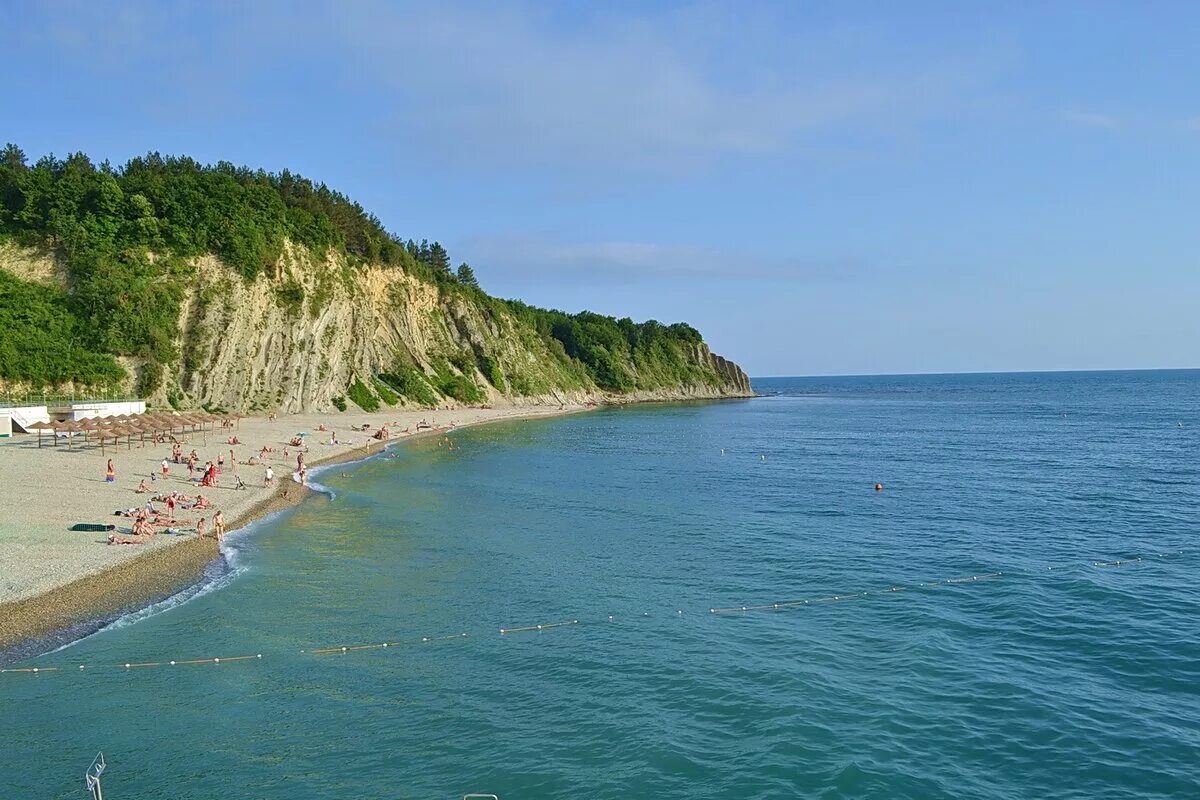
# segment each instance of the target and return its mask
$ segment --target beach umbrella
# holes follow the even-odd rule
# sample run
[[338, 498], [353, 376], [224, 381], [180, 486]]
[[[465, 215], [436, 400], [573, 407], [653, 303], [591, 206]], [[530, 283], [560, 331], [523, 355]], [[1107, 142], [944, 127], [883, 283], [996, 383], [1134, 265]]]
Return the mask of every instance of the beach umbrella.
[[105, 454], [105, 446], [106, 440], [110, 437], [114, 439], [114, 445], [118, 444], [121, 428], [111, 425], [104, 425], [99, 429], [98, 433], [102, 450], [102, 454]]
[[38, 444], [39, 450], [42, 446], [42, 431], [46, 429], [52, 429], [52, 425], [48, 422], [44, 422], [38, 421], [26, 427], [26, 430], [31, 430], [36, 429], [38, 432]]
[[[56, 438], [60, 432], [64, 432], [73, 434], [79, 430], [78, 426], [75, 422], [69, 421], [59, 422], [54, 424], [53, 428]], [[73, 436], [69, 436], [68, 441], [69, 449], [73, 449]]]
[[99, 428], [99, 426], [92, 420], [88, 418], [84, 418], [75, 421], [75, 423], [77, 430], [85, 434], [85, 442], [90, 441], [90, 432]]

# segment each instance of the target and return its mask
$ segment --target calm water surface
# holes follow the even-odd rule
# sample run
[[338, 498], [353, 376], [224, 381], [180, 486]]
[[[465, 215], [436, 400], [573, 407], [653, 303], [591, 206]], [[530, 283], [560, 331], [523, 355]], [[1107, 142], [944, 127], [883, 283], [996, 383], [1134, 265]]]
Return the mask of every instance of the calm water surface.
[[[1160, 798], [1200, 796], [1200, 604], [1195, 547], [1200, 497], [1200, 372], [1179, 372], [756, 380], [766, 397], [752, 401], [633, 408], [460, 431], [452, 451], [430, 440], [319, 478], [334, 492], [232, 539], [233, 575], [210, 592], [129, 621], [24, 665], [61, 666], [62, 672], [0, 676], [0, 797], [81, 798], [81, 772], [96, 750], [108, 755], [107, 798], [451, 798], [482, 790], [506, 799], [582, 797]], [[840, 596], [894, 586], [907, 590], [742, 614], [711, 614], [710, 608]], [[105, 665], [260, 653], [248, 662], [126, 670]], [[405, 644], [324, 657], [300, 650], [386, 640]], [[579, 625], [501, 636], [498, 628], [573, 620]], [[997, 572], [996, 579], [921, 587], [921, 582]], [[1093, 562], [1147, 556], [1118, 569]]]

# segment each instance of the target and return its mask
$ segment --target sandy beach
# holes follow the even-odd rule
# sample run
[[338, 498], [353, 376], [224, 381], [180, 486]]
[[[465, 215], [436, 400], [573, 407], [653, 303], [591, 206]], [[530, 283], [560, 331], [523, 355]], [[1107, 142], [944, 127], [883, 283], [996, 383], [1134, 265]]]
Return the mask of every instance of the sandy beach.
[[[207, 563], [219, 556], [216, 539], [185, 535], [160, 534], [138, 545], [108, 545], [105, 532], [70, 532], [73, 523], [109, 523], [127, 529], [133, 521], [113, 515], [115, 510], [143, 506], [152, 495], [176, 491], [193, 496], [200, 492], [214, 504], [211, 509], [177, 511], [176, 516], [194, 523], [202, 515], [210, 521], [219, 508], [232, 531], [266, 514], [301, 501], [309, 492], [291, 479], [296, 465], [296, 448], [288, 444], [298, 433], [305, 433], [307, 466], [357, 459], [429, 431], [416, 430], [422, 420], [435, 428], [462, 427], [501, 420], [570, 413], [586, 407], [549, 405], [470, 409], [340, 413], [242, 418], [234, 428], [191, 433], [185, 437], [184, 454], [195, 448], [201, 465], [223, 454], [227, 462], [217, 487], [203, 489], [189, 478], [187, 465], [170, 462], [168, 476], [162, 478], [160, 464], [171, 456], [171, 445], [134, 441], [131, 445], [107, 446], [105, 455], [94, 443], [54, 446], [47, 435], [39, 449], [36, 435], [19, 435], [0, 445], [0, 479], [5, 507], [0, 522], [0, 648], [62, 628], [74, 622], [138, 605], [196, 581]], [[387, 442], [370, 439], [370, 434], [385, 423], [394, 436]], [[107, 458], [113, 458], [117, 476], [113, 484], [104, 480]], [[228, 451], [234, 450], [236, 472], [247, 488], [237, 489]], [[263, 486], [267, 465], [274, 469], [276, 486]], [[260, 464], [248, 464], [265, 446], [273, 449]], [[144, 478], [152, 492], [140, 495], [135, 489]], [[229, 445], [228, 438], [235, 435], [242, 444]], [[340, 443], [328, 444], [332, 431]]]

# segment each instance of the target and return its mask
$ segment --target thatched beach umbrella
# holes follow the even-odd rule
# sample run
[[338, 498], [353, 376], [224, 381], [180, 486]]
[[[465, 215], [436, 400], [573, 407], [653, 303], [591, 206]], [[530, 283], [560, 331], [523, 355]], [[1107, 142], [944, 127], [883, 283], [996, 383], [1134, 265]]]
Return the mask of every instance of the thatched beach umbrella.
[[75, 425], [77, 426], [77, 430], [85, 433], [85, 442], [90, 439], [90, 432], [99, 429], [99, 424], [94, 420], [90, 418], [83, 418], [75, 421]]
[[100, 426], [97, 432], [102, 450], [102, 454], [105, 454], [106, 448], [105, 443], [108, 438], [114, 439], [114, 445], [118, 444], [121, 428], [111, 424], [106, 424]]
[[57, 437], [60, 432], [65, 432], [72, 435], [68, 437], [68, 441], [69, 449], [73, 449], [73, 434], [80, 430], [77, 423], [70, 421], [64, 421], [53, 424], [53, 428], [57, 441]]
[[39, 450], [42, 446], [42, 431], [46, 429], [52, 429], [53, 427], [51, 423], [38, 421], [26, 427], [26, 430], [32, 430], [36, 429], [38, 432], [38, 444]]

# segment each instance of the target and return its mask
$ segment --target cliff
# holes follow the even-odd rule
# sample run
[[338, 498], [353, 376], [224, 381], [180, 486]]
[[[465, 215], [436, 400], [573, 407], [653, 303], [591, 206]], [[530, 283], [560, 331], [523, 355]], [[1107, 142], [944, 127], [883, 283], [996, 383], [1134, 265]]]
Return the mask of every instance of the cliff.
[[[288, 242], [273, 269], [248, 280], [211, 255], [190, 259], [181, 277], [173, 360], [126, 356], [119, 359], [126, 372], [121, 388], [131, 392], [142, 386], [153, 404], [180, 408], [203, 407], [231, 410], [296, 412], [331, 409], [353, 401], [360, 405], [450, 406], [501, 403], [613, 402], [750, 396], [749, 379], [736, 364], [710, 352], [706, 344], [665, 338], [647, 355], [623, 354], [621, 366], [629, 380], [620, 389], [600, 386], [583, 361], [570, 356], [555, 336], [540, 331], [516, 306], [467, 287], [437, 284], [384, 265], [352, 265], [336, 252], [318, 258], [306, 248]], [[15, 279], [70, 293], [69, 273], [50, 249], [0, 245], [0, 268]]]
[[492, 297], [481, 289], [470, 264], [452, 270], [448, 252], [438, 241], [402, 239], [347, 196], [301, 176], [150, 153], [117, 168], [79, 153], [30, 161], [18, 146], [0, 149], [0, 390], [119, 390], [178, 408], [297, 411], [401, 404], [421, 406], [733, 396], [749, 395], [749, 381], [736, 365], [710, 353], [699, 332], [685, 323], [636, 322], [588, 313], [568, 314]]

